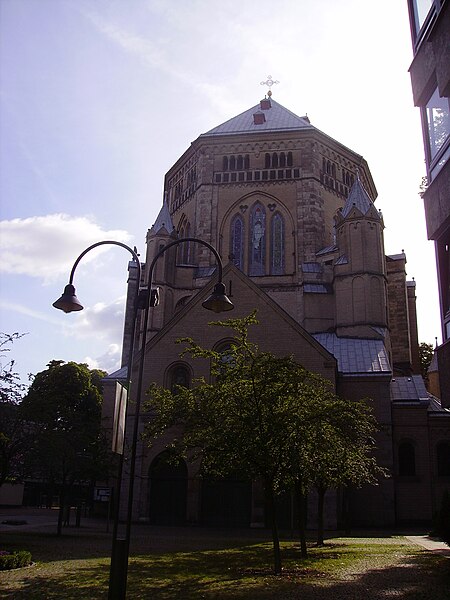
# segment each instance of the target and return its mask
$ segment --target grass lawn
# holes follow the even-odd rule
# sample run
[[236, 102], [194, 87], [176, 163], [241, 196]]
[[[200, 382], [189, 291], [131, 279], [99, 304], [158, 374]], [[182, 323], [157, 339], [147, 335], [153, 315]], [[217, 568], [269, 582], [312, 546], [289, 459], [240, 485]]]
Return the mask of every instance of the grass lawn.
[[[226, 532], [210, 532], [196, 528], [176, 530], [139, 526], [134, 529], [128, 580], [128, 600], [197, 599], [234, 599], [245, 600], [262, 599], [377, 600], [394, 598], [404, 600], [450, 600], [450, 558], [430, 553], [400, 537], [337, 537], [328, 539], [324, 548], [309, 547], [309, 559], [301, 560], [297, 544], [291, 541], [282, 542], [283, 575], [277, 577], [271, 574], [272, 553], [271, 544], [264, 540], [263, 534], [238, 537]], [[0, 549], [28, 549], [37, 563], [29, 568], [0, 573], [0, 598], [7, 600], [99, 600], [107, 598], [111, 538], [106, 532], [83, 527], [77, 530], [68, 528], [60, 539], [51, 531], [9, 531], [1, 536]]]

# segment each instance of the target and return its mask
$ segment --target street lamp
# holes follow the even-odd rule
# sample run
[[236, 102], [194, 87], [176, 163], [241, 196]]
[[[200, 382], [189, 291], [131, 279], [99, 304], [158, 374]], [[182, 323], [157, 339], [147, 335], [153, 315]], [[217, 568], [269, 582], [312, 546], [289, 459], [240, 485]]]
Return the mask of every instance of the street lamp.
[[[84, 250], [76, 260], [71, 271], [69, 281], [61, 297], [53, 303], [54, 307], [67, 313], [82, 310], [83, 307], [76, 296], [73, 280], [75, 271], [81, 259], [91, 250], [101, 245], [110, 244], [123, 247], [131, 253], [138, 269], [136, 289], [133, 308], [133, 332], [128, 360], [126, 386], [130, 397], [131, 375], [133, 360], [134, 343], [138, 310], [145, 310], [137, 385], [136, 402], [131, 448], [127, 509], [124, 538], [118, 537], [120, 501], [120, 493], [123, 473], [124, 453], [122, 452], [119, 464], [116, 505], [114, 518], [112, 550], [110, 571], [108, 600], [124, 600], [126, 595], [132, 512], [138, 432], [142, 392], [148, 317], [150, 307], [156, 305], [155, 299], [152, 293], [152, 279], [155, 265], [160, 256], [173, 247], [186, 242], [193, 242], [206, 246], [213, 254], [217, 262], [218, 270], [218, 281], [209, 297], [202, 303], [203, 307], [216, 313], [232, 310], [234, 306], [227, 296], [225, 286], [222, 281], [223, 268], [221, 259], [216, 249], [208, 243], [200, 239], [192, 237], [186, 237], [171, 242], [162, 248], [155, 256], [150, 264], [147, 288], [140, 288], [141, 272], [141, 265], [138, 254], [128, 246], [120, 242], [107, 240], [95, 243]], [[125, 423], [127, 423], [128, 409], [127, 405]]]

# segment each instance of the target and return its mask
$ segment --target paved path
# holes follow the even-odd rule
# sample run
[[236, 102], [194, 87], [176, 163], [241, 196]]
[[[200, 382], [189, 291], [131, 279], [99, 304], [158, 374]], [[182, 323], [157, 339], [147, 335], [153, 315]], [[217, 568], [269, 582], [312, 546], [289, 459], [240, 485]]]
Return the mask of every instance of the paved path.
[[450, 547], [445, 543], [439, 540], [428, 535], [405, 535], [405, 538], [415, 544], [419, 545], [428, 550], [450, 557]]
[[[0, 510], [0, 532], [4, 531], [19, 530], [45, 530], [51, 527], [56, 527], [58, 516], [58, 509], [44, 509], [20, 507], [16, 508], [8, 508], [2, 507]], [[437, 539], [425, 534], [421, 535], [413, 534], [414, 535], [403, 534], [407, 540], [426, 549], [450, 558], [450, 547], [445, 543]], [[105, 529], [105, 521], [100, 519], [82, 519], [82, 523], [90, 528], [97, 528], [103, 532]], [[2, 523], [5, 521], [16, 522], [24, 521], [27, 523], [21, 524], [14, 524]], [[168, 528], [171, 534], [176, 535], [175, 528]], [[248, 535], [255, 532], [248, 530]], [[74, 520], [74, 515], [72, 515], [72, 525]]]

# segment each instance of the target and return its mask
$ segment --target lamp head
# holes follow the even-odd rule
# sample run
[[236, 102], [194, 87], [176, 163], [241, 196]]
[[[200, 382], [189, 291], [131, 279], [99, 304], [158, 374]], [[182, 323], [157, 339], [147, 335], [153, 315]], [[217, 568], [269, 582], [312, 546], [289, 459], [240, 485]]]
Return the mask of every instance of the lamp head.
[[226, 290], [225, 286], [222, 282], [218, 282], [220, 283], [215, 284], [214, 289], [210, 296], [201, 304], [206, 309], [210, 310], [217, 313], [228, 311], [233, 309], [234, 305], [226, 295]]
[[65, 285], [64, 291], [60, 298], [53, 303], [53, 306], [58, 309], [63, 310], [66, 314], [74, 311], [79, 311], [83, 309], [83, 307], [77, 298], [75, 294], [75, 287], [71, 284]]

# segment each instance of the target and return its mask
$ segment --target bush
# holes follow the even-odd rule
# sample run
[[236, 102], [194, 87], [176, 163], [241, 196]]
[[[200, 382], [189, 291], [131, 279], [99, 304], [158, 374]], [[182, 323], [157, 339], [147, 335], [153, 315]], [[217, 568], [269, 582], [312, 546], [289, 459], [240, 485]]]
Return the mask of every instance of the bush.
[[0, 570], [8, 570], [22, 567], [27, 566], [31, 563], [31, 553], [28, 551], [22, 550], [11, 553], [7, 551], [0, 551]]

